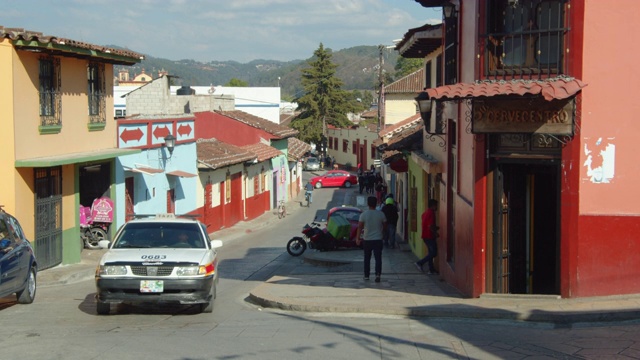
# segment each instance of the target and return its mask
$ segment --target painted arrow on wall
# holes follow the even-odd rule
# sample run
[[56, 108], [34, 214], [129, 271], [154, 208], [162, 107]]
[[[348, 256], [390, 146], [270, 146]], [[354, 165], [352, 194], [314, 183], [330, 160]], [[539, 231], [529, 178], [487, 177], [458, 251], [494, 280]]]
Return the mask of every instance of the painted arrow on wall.
[[190, 125], [188, 124], [184, 125], [180, 124], [177, 130], [177, 131], [179, 135], [184, 136], [191, 134], [192, 129]]
[[142, 138], [143, 134], [143, 133], [138, 127], [137, 129], [131, 130], [127, 129], [123, 130], [121, 134], [120, 135], [120, 139], [126, 143], [133, 140], [138, 141]]
[[165, 126], [162, 127], [158, 126], [153, 130], [153, 134], [156, 139], [162, 139], [168, 135], [170, 134], [170, 133], [169, 129]]

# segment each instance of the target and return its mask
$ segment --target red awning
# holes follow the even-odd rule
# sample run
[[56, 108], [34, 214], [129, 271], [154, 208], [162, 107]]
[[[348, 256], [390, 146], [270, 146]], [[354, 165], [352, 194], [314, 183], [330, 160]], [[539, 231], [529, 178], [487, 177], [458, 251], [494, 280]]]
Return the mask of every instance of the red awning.
[[542, 95], [546, 101], [566, 99], [575, 95], [583, 88], [588, 85], [577, 79], [573, 78], [553, 78], [555, 79], [541, 80], [537, 81], [527, 80], [497, 81], [486, 81], [474, 83], [460, 83], [433, 88], [425, 89], [430, 98], [442, 100], [451, 100], [455, 99], [515, 95]]
[[179, 170], [175, 170], [165, 173], [168, 175], [180, 177], [184, 177], [188, 178], [195, 177], [198, 175], [187, 172]]

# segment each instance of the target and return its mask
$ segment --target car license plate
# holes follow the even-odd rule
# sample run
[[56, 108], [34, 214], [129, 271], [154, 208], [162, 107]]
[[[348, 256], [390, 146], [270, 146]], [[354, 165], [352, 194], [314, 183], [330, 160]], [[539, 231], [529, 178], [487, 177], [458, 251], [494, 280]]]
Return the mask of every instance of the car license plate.
[[164, 285], [162, 280], [141, 280], [140, 285], [140, 292], [143, 293], [159, 293], [163, 292], [163, 285]]

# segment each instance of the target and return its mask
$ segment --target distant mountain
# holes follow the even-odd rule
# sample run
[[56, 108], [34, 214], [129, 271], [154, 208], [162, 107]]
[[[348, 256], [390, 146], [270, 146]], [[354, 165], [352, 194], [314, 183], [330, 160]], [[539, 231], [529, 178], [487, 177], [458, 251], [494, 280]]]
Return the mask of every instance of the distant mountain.
[[[300, 81], [301, 74], [300, 70], [309, 66], [308, 61], [312, 59], [302, 60], [294, 60], [286, 62], [271, 60], [254, 60], [245, 64], [233, 61], [213, 61], [205, 63], [193, 60], [184, 60], [174, 61], [145, 55], [145, 59], [140, 63], [132, 66], [115, 66], [115, 75], [122, 69], [127, 69], [131, 79], [144, 69], [146, 73], [154, 77], [162, 70], [179, 77], [183, 85], [201, 86], [218, 85], [225, 85], [232, 77], [248, 82], [249, 86], [262, 87], [274, 87], [280, 85], [283, 98], [292, 98], [300, 95], [302, 88]], [[345, 90], [375, 90], [378, 85], [379, 51], [378, 46], [358, 46], [333, 52], [332, 61], [338, 65], [337, 76], [343, 80]], [[383, 70], [386, 75], [392, 74], [399, 55], [394, 51], [384, 50], [383, 55]], [[112, 45], [108, 47], [117, 47]]]

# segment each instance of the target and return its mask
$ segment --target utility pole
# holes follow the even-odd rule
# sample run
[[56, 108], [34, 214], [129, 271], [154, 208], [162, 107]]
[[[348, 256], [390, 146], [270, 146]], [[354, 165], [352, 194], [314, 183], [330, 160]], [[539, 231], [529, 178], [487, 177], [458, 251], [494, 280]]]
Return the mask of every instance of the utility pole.
[[386, 47], [383, 45], [379, 45], [379, 67], [378, 78], [379, 82], [378, 99], [378, 105], [377, 112], [378, 116], [377, 129], [377, 133], [379, 134], [382, 124], [382, 114], [383, 92], [384, 88], [383, 67], [384, 62], [383, 57], [383, 49]]

